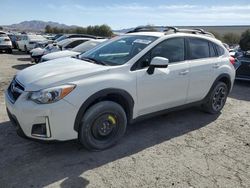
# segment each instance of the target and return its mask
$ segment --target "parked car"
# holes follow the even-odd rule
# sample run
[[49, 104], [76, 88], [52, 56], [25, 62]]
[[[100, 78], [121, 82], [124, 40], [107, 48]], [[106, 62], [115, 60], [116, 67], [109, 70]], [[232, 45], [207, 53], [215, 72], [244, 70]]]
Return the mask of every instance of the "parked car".
[[0, 51], [6, 51], [8, 53], [12, 53], [12, 43], [10, 39], [6, 33], [4, 32], [0, 32]]
[[71, 38], [87, 38], [96, 39], [100, 39], [104, 37], [99, 37], [91, 35], [83, 34], [66, 34], [64, 35], [63, 35], [56, 39], [55, 42], [59, 42], [66, 39]]
[[102, 43], [108, 39], [92, 39], [77, 46], [71, 50], [69, 50], [59, 51], [47, 54], [42, 56], [41, 61], [42, 62], [43, 62], [59, 58], [65, 57], [69, 57], [76, 56], [85, 52], [97, 46], [97, 45]]
[[54, 140], [69, 140], [78, 138], [81, 144], [91, 150], [101, 150], [111, 147], [121, 139], [125, 132], [127, 124], [142, 118], [172, 110], [194, 105], [200, 105], [204, 111], [213, 114], [219, 113], [225, 104], [228, 95], [232, 88], [235, 77], [234, 58], [230, 57], [229, 53], [219, 40], [212, 37], [208, 32], [197, 30], [184, 30], [172, 27], [166, 27], [166, 31], [160, 32], [138, 29], [127, 34], [116, 37], [101, 45], [75, 58], [61, 58], [27, 68], [19, 72], [12, 81], [5, 94], [7, 111], [11, 121], [17, 126], [18, 134], [30, 138], [49, 141]]
[[70, 50], [76, 46], [85, 42], [91, 39], [87, 38], [69, 38], [71, 39], [66, 39], [60, 42], [47, 45], [45, 48], [38, 48], [31, 50], [30, 55], [31, 53], [31, 61], [37, 63], [39, 63], [41, 59], [42, 56], [48, 54], [55, 52], [61, 51], [61, 50], [65, 51], [66, 50]]
[[25, 51], [27, 53], [34, 48], [37, 42], [40, 42], [47, 41], [47, 39], [40, 35], [28, 34], [25, 34], [21, 35], [21, 36], [20, 40], [17, 41], [18, 47], [19, 50], [21, 51]]
[[7, 34], [10, 39], [12, 43], [12, 48], [17, 49], [17, 41], [18, 39], [16, 34], [9, 33]]
[[57, 44], [61, 50], [70, 50], [79, 45], [87, 41], [92, 40], [89, 38], [67, 38], [69, 39], [65, 39], [57, 43]]
[[39, 63], [40, 61], [42, 56], [47, 54], [49, 53], [56, 52], [61, 50], [58, 45], [57, 46], [54, 42], [54, 44], [47, 44], [44, 48], [40, 48], [40, 47], [34, 49], [30, 51], [31, 58], [31, 62]]
[[237, 58], [237, 62], [235, 63], [236, 73], [236, 78], [234, 79], [239, 80], [250, 81], [250, 51], [247, 51], [243, 53], [243, 55]]

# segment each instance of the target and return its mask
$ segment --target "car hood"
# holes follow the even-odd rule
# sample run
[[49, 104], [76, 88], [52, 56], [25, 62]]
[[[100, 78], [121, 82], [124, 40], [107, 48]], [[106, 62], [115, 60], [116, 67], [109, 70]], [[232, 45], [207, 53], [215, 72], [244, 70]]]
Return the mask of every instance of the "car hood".
[[32, 66], [21, 71], [16, 75], [16, 79], [25, 87], [25, 91], [34, 91], [60, 85], [62, 84], [71, 83], [94, 75], [99, 74], [104, 71], [108, 71], [111, 67], [96, 64], [73, 58], [59, 58], [59, 59], [48, 61], [47, 63], [43, 63]]
[[75, 56], [81, 53], [72, 51], [67, 50], [63, 50], [65, 51], [60, 51], [51, 53], [43, 56], [42, 58], [46, 60], [51, 60], [63, 57], [68, 57]]

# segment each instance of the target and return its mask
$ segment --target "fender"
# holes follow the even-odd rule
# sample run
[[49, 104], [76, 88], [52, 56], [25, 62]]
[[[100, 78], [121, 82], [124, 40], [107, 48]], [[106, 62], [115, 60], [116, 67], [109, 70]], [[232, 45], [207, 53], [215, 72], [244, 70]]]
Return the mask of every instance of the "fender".
[[[90, 106], [103, 99], [105, 100], [106, 99], [111, 95], [119, 97], [121, 100], [122, 98], [122, 103], [124, 103], [124, 105], [122, 105], [127, 115], [128, 121], [129, 123], [132, 119], [133, 115], [134, 101], [132, 97], [127, 91], [121, 89], [111, 88], [107, 88], [109, 89], [104, 89], [97, 92], [89, 97], [81, 106], [77, 114], [74, 125], [74, 130], [77, 131], [79, 130], [79, 127], [81, 119], [86, 111]], [[113, 98], [110, 98], [111, 101], [116, 101], [111, 99]]]
[[213, 83], [213, 84], [210, 89], [208, 93], [203, 100], [205, 102], [206, 102], [212, 90], [215, 86], [217, 82], [223, 79], [226, 79], [227, 84], [229, 88], [228, 88], [230, 92], [232, 86], [231, 79], [230, 80], [230, 75], [226, 73], [222, 73], [224, 74], [219, 75], [215, 80]]

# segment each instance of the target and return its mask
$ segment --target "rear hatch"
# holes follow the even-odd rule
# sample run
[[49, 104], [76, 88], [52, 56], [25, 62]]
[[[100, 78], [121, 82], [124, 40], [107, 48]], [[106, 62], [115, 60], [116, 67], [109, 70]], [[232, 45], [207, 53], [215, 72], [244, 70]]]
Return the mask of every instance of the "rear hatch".
[[7, 35], [2, 33], [0, 33], [0, 45], [11, 45], [11, 41]]

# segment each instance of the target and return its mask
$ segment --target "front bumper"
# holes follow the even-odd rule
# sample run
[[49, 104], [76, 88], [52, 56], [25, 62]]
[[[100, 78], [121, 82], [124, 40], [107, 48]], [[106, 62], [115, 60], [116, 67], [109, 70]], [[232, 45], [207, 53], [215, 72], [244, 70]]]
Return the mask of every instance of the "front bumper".
[[[60, 141], [76, 139], [78, 135], [77, 134], [73, 127], [74, 127], [75, 118], [77, 113], [77, 109], [71, 104], [64, 100], [63, 99], [55, 103], [49, 104], [37, 104], [33, 101], [27, 100], [27, 92], [23, 92], [20, 96], [14, 103], [9, 99], [8, 92], [5, 92], [5, 100], [7, 111], [9, 115], [11, 122], [17, 127], [17, 131], [23, 132], [25, 136], [30, 138], [42, 140], [58, 140]], [[34, 132], [34, 125], [43, 125], [46, 129], [45, 134], [37, 134], [37, 132]]]
[[39, 63], [41, 59], [41, 57], [44, 55], [39, 55], [35, 56], [31, 55], [31, 62]]

